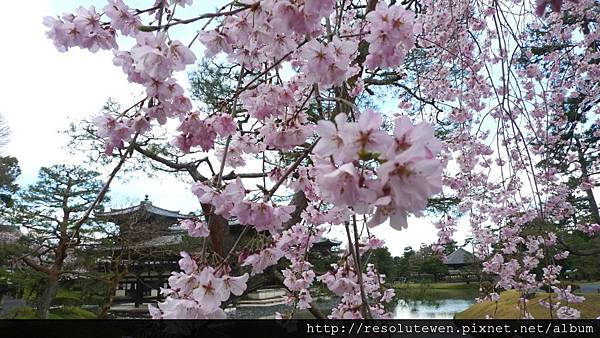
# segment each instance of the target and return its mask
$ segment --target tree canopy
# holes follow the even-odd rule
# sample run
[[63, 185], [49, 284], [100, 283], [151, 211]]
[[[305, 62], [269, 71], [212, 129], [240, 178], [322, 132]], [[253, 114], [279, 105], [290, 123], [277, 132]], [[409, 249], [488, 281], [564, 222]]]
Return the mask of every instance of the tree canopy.
[[36, 271], [45, 275], [47, 284], [44, 292], [39, 299], [37, 314], [39, 318], [47, 318], [50, 305], [57, 292], [60, 280], [67, 275], [77, 274], [78, 269], [73, 256], [74, 250], [80, 246], [95, 241], [96, 223], [88, 218], [89, 214], [92, 210], [102, 210], [102, 203], [109, 200], [106, 196], [97, 201], [102, 190], [104, 183], [98, 179], [98, 173], [75, 166], [57, 165], [50, 167], [42, 167], [39, 172], [38, 180], [19, 193], [11, 215], [12, 223], [28, 230], [25, 239], [27, 252], [19, 257], [23, 262]]

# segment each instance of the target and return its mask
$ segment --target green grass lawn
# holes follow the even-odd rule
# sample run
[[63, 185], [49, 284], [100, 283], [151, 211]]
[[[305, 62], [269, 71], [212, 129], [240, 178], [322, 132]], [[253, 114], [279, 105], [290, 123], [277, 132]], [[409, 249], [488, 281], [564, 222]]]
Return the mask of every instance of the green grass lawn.
[[[50, 312], [49, 319], [95, 319], [96, 315], [92, 312], [76, 307], [61, 307], [63, 308], [53, 309]], [[4, 316], [3, 319], [35, 319], [35, 309], [28, 307], [20, 307], [12, 311]]]
[[[520, 314], [518, 306], [519, 300], [519, 291], [511, 290], [500, 293], [500, 297], [497, 306], [495, 302], [487, 301], [475, 304], [466, 310], [456, 314], [455, 319], [485, 319], [486, 315], [491, 316], [495, 314], [494, 318], [499, 319], [520, 319]], [[586, 300], [582, 303], [569, 305], [581, 311], [581, 319], [594, 319], [600, 316], [600, 294], [584, 294]], [[547, 300], [547, 293], [538, 293], [534, 298], [529, 300], [528, 309], [535, 319], [550, 319], [549, 310], [543, 307], [538, 303], [542, 300]]]

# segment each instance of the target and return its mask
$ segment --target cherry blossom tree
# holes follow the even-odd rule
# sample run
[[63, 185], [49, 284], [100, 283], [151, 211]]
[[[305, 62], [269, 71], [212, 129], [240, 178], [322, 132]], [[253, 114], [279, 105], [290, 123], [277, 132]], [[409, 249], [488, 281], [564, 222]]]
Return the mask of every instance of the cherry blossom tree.
[[[545, 285], [553, 290], [546, 303], [551, 317], [578, 318], [580, 313], [568, 304], [584, 301], [560, 284], [561, 263], [568, 255], [555, 232], [533, 230], [563, 223], [577, 212], [569, 197], [585, 192], [593, 215], [594, 174], [588, 171], [579, 187], [567, 185], [565, 172], [546, 164], [561, 142], [560, 131], [571, 127], [578, 136], [585, 129], [598, 130], [599, 57], [597, 28], [600, 9], [596, 0], [563, 1], [385, 0], [252, 0], [234, 1], [200, 15], [187, 11], [193, 0], [157, 0], [150, 8], [132, 9], [121, 0], [109, 0], [102, 10], [81, 7], [70, 13], [44, 19], [48, 36], [62, 53], [76, 47], [95, 52], [108, 49], [128, 80], [143, 89], [144, 96], [124, 110], [95, 117], [96, 135], [106, 141], [105, 153], [122, 155], [108, 182], [135, 151], [175, 170], [187, 171], [195, 181], [191, 187], [204, 213], [203, 218], [183, 222], [190, 236], [208, 238], [198, 257], [182, 252], [181, 271], [172, 273], [164, 301], [149, 310], [154, 318], [225, 318], [222, 306], [230, 297], [243, 295], [250, 275], [257, 275], [281, 261], [290, 262], [281, 272], [290, 306], [324, 316], [313, 304], [309, 287], [320, 282], [342, 299], [328, 318], [390, 318], [383, 305], [394, 297], [365, 253], [383, 245], [383, 240], [371, 235], [369, 228], [389, 226], [399, 231], [411, 231], [408, 215], [422, 216], [431, 198], [455, 200], [461, 219], [448, 214], [436, 220], [440, 241], [432, 248], [441, 254], [461, 220], [471, 225], [475, 253], [485, 261], [483, 269], [498, 276], [497, 289], [517, 289], [522, 296], [519, 304], [523, 318], [530, 318], [526, 295]], [[224, 96], [195, 105], [174, 75], [196, 63], [199, 52], [227, 65], [229, 77]], [[339, 227], [346, 232], [347, 252], [327, 273], [316, 275], [307, 254], [316, 240], [330, 227]], [[207, 155], [190, 162], [171, 161], [138, 143], [157, 130], [166, 130], [177, 152]], [[363, 104], [380, 89], [396, 91], [398, 106], [391, 114]], [[240, 238], [249, 231], [261, 235], [260, 247], [251, 252], [240, 247]], [[575, 218], [575, 228], [594, 237], [600, 230], [592, 218]], [[244, 226], [239, 239], [227, 244], [223, 234], [232, 218]], [[175, 39], [177, 29], [189, 24], [199, 28], [190, 42]], [[584, 146], [562, 148], [568, 158], [577, 159]], [[258, 157], [260, 172], [245, 171]], [[287, 203], [277, 199], [279, 193], [292, 196]], [[486, 297], [497, 302], [496, 291]], [[533, 32], [548, 32], [533, 39]], [[576, 170], [594, 168], [579, 164]], [[242, 270], [233, 267], [239, 259]], [[569, 114], [583, 115], [573, 120]]]

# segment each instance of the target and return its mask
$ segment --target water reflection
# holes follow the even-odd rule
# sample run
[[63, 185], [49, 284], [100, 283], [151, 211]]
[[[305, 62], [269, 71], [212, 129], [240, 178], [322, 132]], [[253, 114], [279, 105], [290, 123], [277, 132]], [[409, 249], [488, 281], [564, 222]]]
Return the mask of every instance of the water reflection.
[[476, 302], [473, 298], [468, 298], [466, 299], [447, 299], [425, 300], [420, 300], [400, 299], [397, 304], [394, 310], [394, 318], [401, 319], [452, 319], [456, 313], [465, 310]]

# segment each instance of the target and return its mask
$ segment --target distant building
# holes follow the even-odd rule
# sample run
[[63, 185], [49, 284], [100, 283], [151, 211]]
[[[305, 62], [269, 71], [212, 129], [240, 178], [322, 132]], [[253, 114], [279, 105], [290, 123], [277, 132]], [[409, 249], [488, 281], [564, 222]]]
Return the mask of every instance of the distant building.
[[179, 253], [186, 234], [184, 230], [179, 229], [178, 224], [180, 220], [193, 217], [178, 212], [156, 207], [147, 198], [138, 205], [122, 209], [112, 209], [106, 212], [100, 212], [95, 214], [96, 219], [112, 222], [119, 227], [119, 234], [115, 244], [99, 249], [106, 256], [98, 262], [98, 270], [103, 271], [128, 271], [119, 282], [115, 295], [115, 302], [133, 301], [137, 307], [144, 302], [158, 299], [160, 287], [167, 287], [167, 280], [172, 271], [179, 271], [178, 261], [180, 257]]
[[[113, 209], [95, 214], [96, 219], [113, 223], [118, 226], [119, 234], [116, 242], [112, 245], [99, 249], [101, 258], [97, 267], [101, 271], [128, 271], [121, 280], [115, 293], [115, 302], [134, 302], [137, 307], [145, 302], [152, 302], [160, 299], [160, 288], [168, 287], [167, 281], [172, 271], [179, 271], [180, 251], [184, 250], [193, 255], [197, 247], [190, 247], [190, 243], [184, 240], [188, 238], [187, 231], [179, 227], [179, 221], [194, 217], [192, 216], [154, 206], [147, 198], [138, 205], [122, 209]], [[322, 237], [315, 242], [311, 253], [321, 258], [336, 252], [341, 242]], [[229, 224], [229, 240], [237, 238], [241, 232], [243, 227], [234, 219], [230, 219]], [[252, 236], [250, 231], [246, 236]]]
[[445, 258], [444, 264], [450, 269], [458, 269], [473, 265], [473, 264], [478, 262], [477, 258], [471, 253], [467, 251], [462, 248], [459, 248]]
[[463, 282], [480, 281], [483, 279], [489, 279], [490, 277], [482, 272], [481, 266], [480, 262], [475, 255], [461, 248], [459, 248], [445, 258], [444, 263], [448, 268], [448, 273], [445, 277], [444, 280], [448, 282]]
[[334, 240], [323, 237], [319, 238], [321, 239], [315, 241], [311, 250], [312, 252], [321, 256], [335, 254], [339, 253], [339, 246], [343, 243], [340, 241]]

